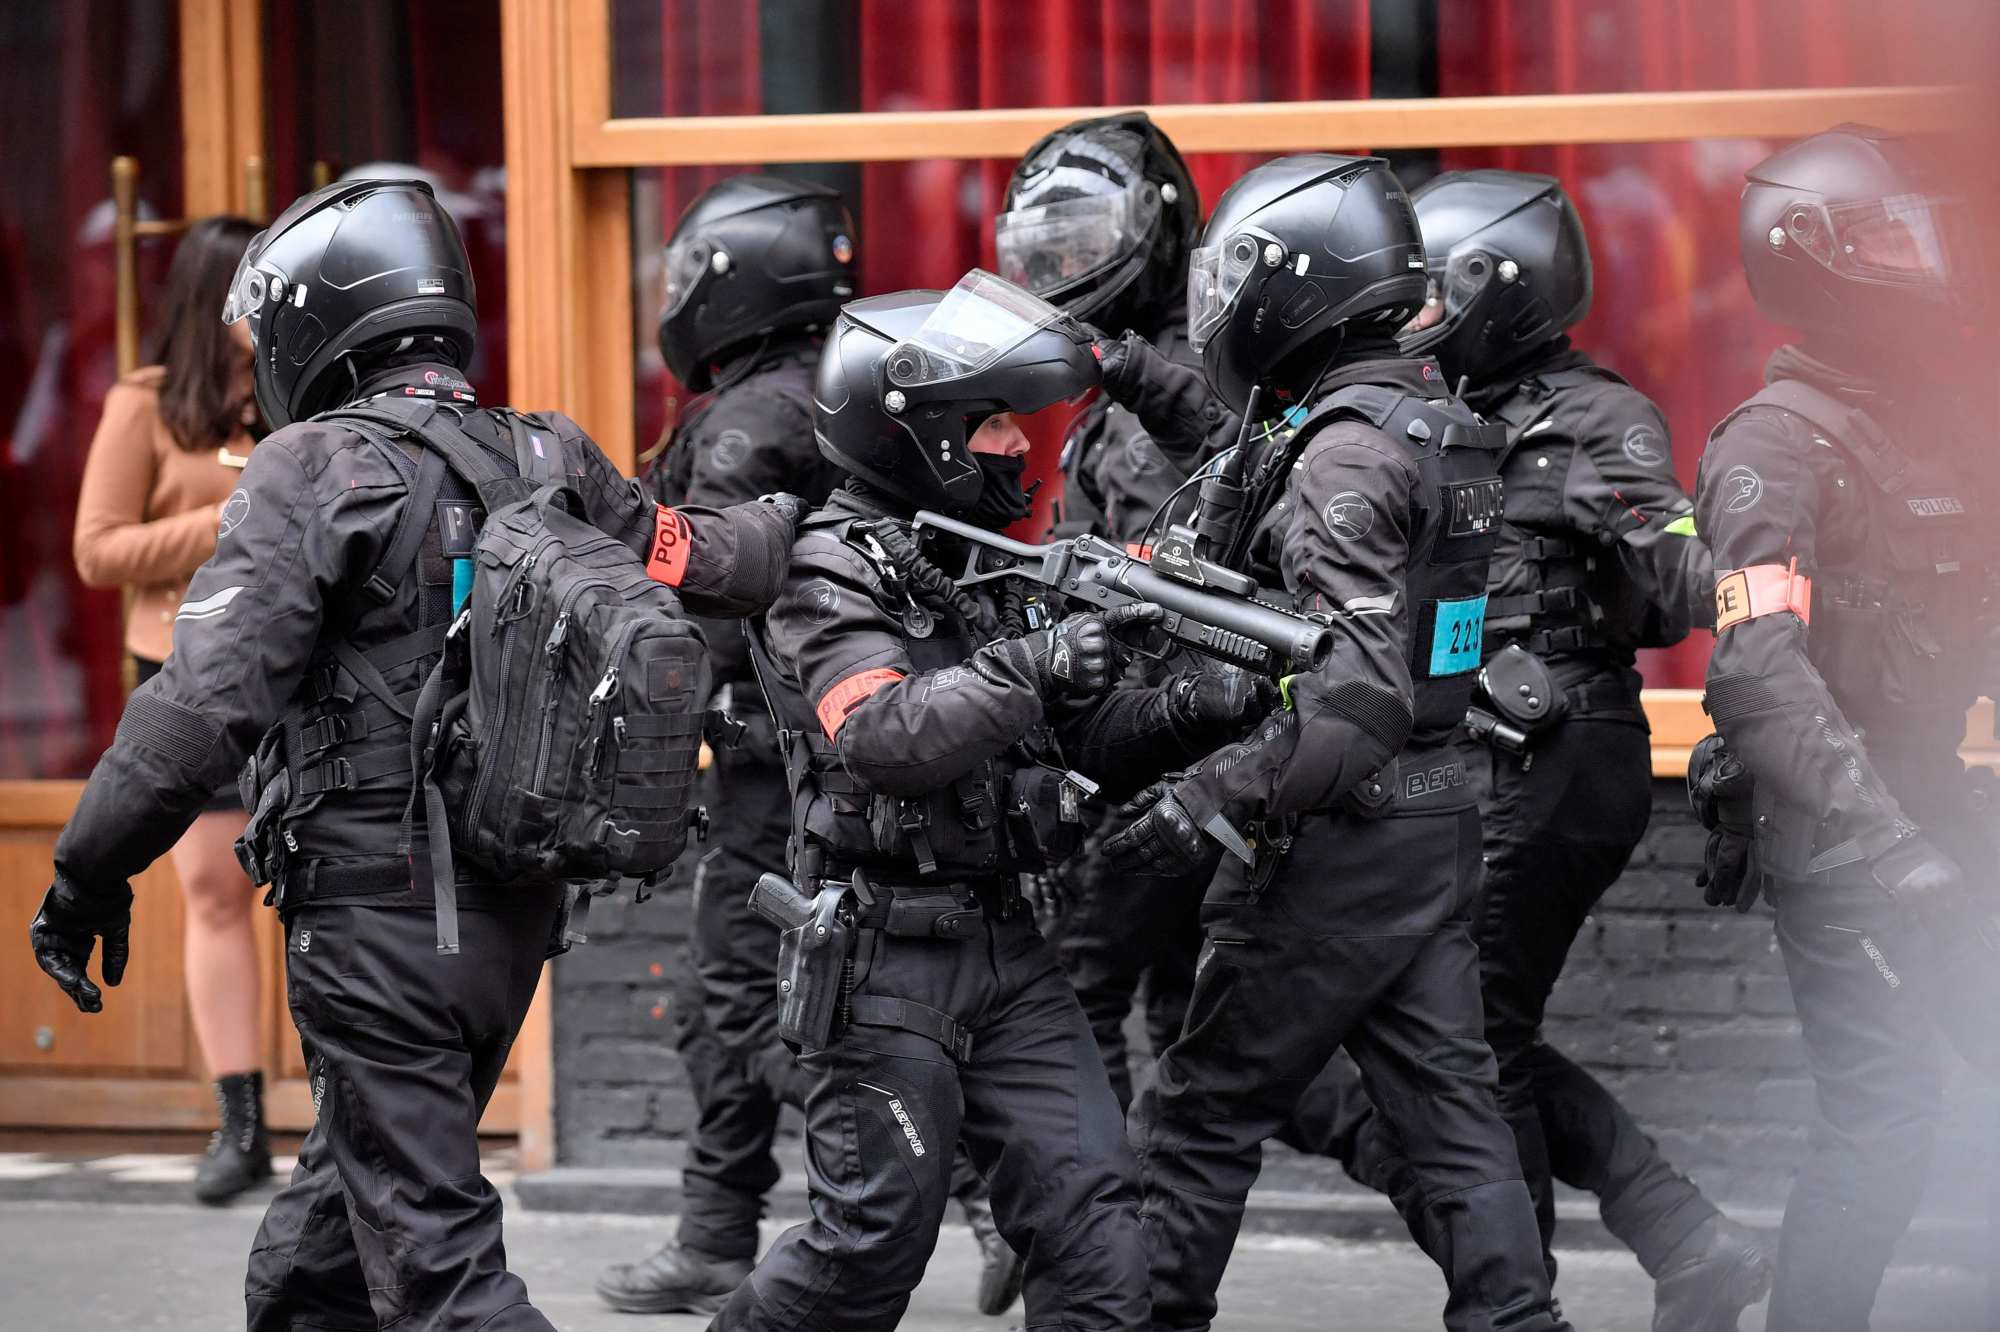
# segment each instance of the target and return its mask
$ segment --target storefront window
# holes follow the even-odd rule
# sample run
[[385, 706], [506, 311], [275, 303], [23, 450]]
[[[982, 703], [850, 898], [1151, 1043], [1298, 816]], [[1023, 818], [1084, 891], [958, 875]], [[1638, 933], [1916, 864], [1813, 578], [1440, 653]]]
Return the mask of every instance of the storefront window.
[[433, 0], [407, 5], [390, 0], [351, 0], [334, 6], [309, 0], [263, 0], [266, 141], [272, 213], [314, 186], [316, 175], [411, 175], [428, 180], [464, 235], [479, 299], [479, 349], [470, 377], [484, 400], [499, 403], [507, 398], [507, 321], [504, 208], [505, 182], [499, 20], [493, 0]]
[[[123, 633], [119, 593], [84, 589], [72, 561], [71, 534], [84, 461], [104, 397], [117, 375], [115, 344], [115, 265], [109, 168], [113, 156], [130, 155], [140, 163], [140, 217], [173, 218], [181, 214], [182, 151], [176, 0], [74, 0], [63, 5], [0, 5], [0, 148], [6, 159], [7, 188], [0, 191], [0, 446], [0, 779], [76, 777], [86, 775], [114, 728], [122, 702]], [[140, 309], [148, 308], [162, 281], [174, 241], [160, 238], [139, 243]]]
[[1267, 0], [1254, 6], [1234, 3], [1135, 4], [1125, 0], [828, 0], [809, 5], [718, 0], [614, 0], [612, 7], [612, 110], [614, 117], [777, 114], [819, 111], [910, 111], [1032, 106], [1281, 101], [1367, 96], [1371, 7], [1366, 0]]

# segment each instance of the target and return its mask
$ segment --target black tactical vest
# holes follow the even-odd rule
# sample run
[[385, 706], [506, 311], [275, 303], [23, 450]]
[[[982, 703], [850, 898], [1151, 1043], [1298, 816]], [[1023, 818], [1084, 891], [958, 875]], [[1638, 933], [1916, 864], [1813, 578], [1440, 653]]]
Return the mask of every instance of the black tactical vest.
[[1543, 656], [1611, 647], [1616, 642], [1630, 646], [1643, 631], [1640, 625], [1616, 625], [1610, 620], [1644, 608], [1644, 597], [1618, 596], [1604, 584], [1621, 576], [1616, 558], [1602, 559], [1573, 528], [1565, 507], [1568, 461], [1522, 445], [1529, 431], [1561, 414], [1565, 392], [1601, 383], [1626, 383], [1617, 374], [1600, 366], [1580, 366], [1530, 377], [1490, 413], [1506, 430], [1506, 448], [1499, 465], [1505, 485], [1505, 511], [1491, 565], [1484, 651], [1489, 654], [1511, 642]]
[[[1001, 876], [1053, 866], [1072, 853], [1081, 830], [1074, 806], [1065, 808], [1060, 773], [1028, 760], [1021, 744], [931, 794], [907, 798], [869, 791], [848, 773], [790, 672], [777, 665], [761, 622], [751, 630], [751, 656], [778, 729], [794, 806], [788, 862], [797, 881], [844, 879], [858, 867], [884, 883], [948, 882]], [[941, 616], [909, 597], [899, 570], [870, 534], [875, 521], [822, 511], [808, 518], [799, 531], [828, 531], [861, 555], [875, 577], [874, 599], [902, 621], [905, 647], [914, 674], [973, 669], [967, 662], [976, 645], [953, 617]], [[1046, 747], [1045, 733], [1025, 740], [1028, 748]]]
[[[1895, 747], [1898, 730], [1917, 712], [1963, 713], [1987, 682], [1986, 636], [1992, 623], [1985, 601], [1995, 592], [1998, 511], [1947, 457], [1900, 451], [1872, 418], [1802, 381], [1778, 379], [1718, 424], [1711, 440], [1743, 412], [1778, 409], [1802, 419], [1814, 432], [1814, 446], [1834, 449], [1843, 464], [1821, 497], [1810, 612], [1807, 654], [1848, 719], [1862, 728], [1875, 727], [1869, 748]], [[1739, 486], [1746, 507], [1763, 481], [1746, 468], [1723, 475], [1718, 484]]]
[[[1481, 660], [1489, 564], [1501, 525], [1502, 495], [1499, 462], [1506, 440], [1504, 428], [1488, 423], [1455, 398], [1427, 399], [1382, 386], [1352, 385], [1331, 394], [1312, 406], [1287, 451], [1296, 460], [1318, 431], [1342, 419], [1366, 422], [1404, 448], [1420, 473], [1421, 483], [1404, 589], [1410, 605], [1409, 663], [1415, 690], [1413, 744], [1441, 742], [1463, 720]], [[1252, 546], [1253, 575], [1268, 586], [1279, 582], [1277, 556], [1288, 517], [1283, 506], [1265, 505]]]

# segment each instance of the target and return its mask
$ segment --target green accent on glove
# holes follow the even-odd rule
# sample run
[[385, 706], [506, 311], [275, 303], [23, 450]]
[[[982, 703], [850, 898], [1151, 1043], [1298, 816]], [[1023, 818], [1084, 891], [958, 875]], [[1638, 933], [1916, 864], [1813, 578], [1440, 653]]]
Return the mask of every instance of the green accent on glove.
[[1293, 710], [1292, 682], [1297, 678], [1296, 674], [1281, 677], [1278, 682], [1283, 710]]
[[1670, 522], [1662, 529], [1665, 533], [1678, 536], [1693, 537], [1698, 535], [1694, 515], [1690, 513], [1676, 518]]

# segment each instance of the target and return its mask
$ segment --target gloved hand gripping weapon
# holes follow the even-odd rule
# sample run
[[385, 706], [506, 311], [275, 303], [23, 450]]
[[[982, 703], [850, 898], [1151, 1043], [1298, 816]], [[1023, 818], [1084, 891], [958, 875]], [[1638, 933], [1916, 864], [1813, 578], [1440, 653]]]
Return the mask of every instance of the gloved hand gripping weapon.
[[[1245, 575], [1179, 551], [1170, 559], [1164, 546], [1149, 559], [1139, 558], [1098, 537], [1086, 535], [1040, 545], [1021, 542], [929, 510], [917, 513], [912, 528], [948, 532], [970, 546], [966, 569], [956, 581], [960, 588], [1008, 577], [1022, 577], [1088, 605], [1104, 609], [1141, 602], [1154, 602], [1168, 611], [1160, 630], [1172, 641], [1216, 659], [1272, 676], [1315, 670], [1326, 662], [1334, 640], [1328, 623], [1320, 617], [1288, 611], [1257, 599], [1256, 582]], [[995, 568], [981, 568], [986, 552], [1008, 557]]]

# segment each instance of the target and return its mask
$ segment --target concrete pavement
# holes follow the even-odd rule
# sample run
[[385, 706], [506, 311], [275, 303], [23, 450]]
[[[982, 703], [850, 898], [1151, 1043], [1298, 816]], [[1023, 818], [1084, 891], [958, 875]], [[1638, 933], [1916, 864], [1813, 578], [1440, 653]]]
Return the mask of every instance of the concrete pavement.
[[[185, 1204], [99, 1201], [0, 1201], [0, 1327], [51, 1332], [124, 1332], [241, 1327], [242, 1265], [262, 1209], [254, 1205], [215, 1210]], [[1427, 1332], [1437, 1328], [1443, 1293], [1435, 1271], [1410, 1244], [1247, 1235], [1224, 1282], [1222, 1329], [1232, 1332]], [[623, 1317], [600, 1308], [590, 1282], [603, 1263], [640, 1257], [671, 1227], [670, 1219], [527, 1211], [509, 1204], [508, 1255], [540, 1306], [563, 1332], [699, 1332], [703, 1319]], [[1650, 1332], [1650, 1285], [1629, 1256], [1607, 1251], [1567, 1251], [1561, 1254], [1563, 1303], [1579, 1332]], [[1901, 1267], [1890, 1274], [1873, 1332], [1972, 1332], [1979, 1295], [1964, 1273]], [[966, 1229], [949, 1225], [904, 1327], [912, 1332], [1016, 1329], [1019, 1316], [988, 1320], [972, 1315], [968, 1301], [977, 1259]], [[1742, 1332], [1762, 1332], [1761, 1310], [1743, 1319]]]

